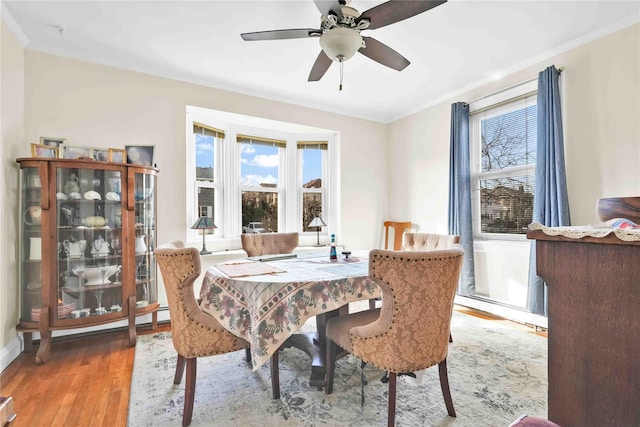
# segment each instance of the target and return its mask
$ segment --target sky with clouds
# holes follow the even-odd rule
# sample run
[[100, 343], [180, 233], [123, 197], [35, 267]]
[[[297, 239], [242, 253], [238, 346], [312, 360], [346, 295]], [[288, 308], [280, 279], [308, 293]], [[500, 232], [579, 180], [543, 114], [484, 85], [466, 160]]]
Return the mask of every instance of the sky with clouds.
[[[254, 186], [258, 186], [261, 184], [278, 184], [278, 167], [279, 163], [278, 150], [276, 147], [254, 144], [241, 144], [241, 178], [243, 185]], [[214, 153], [213, 138], [196, 134], [196, 167], [213, 167], [213, 159]], [[305, 150], [304, 155], [303, 181], [304, 183], [321, 177], [321, 157], [322, 153], [318, 150]]]

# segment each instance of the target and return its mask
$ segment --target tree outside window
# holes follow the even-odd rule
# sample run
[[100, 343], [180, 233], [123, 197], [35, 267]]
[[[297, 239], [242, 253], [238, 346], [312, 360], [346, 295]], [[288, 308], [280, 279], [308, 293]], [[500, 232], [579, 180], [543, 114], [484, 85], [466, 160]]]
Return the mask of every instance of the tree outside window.
[[537, 106], [534, 95], [506, 105], [501, 105], [494, 110], [489, 109], [472, 120], [472, 126], [477, 126], [476, 133], [480, 135], [480, 146], [479, 171], [474, 174], [479, 201], [479, 217], [476, 216], [477, 232], [495, 234], [526, 234], [526, 226], [532, 222], [535, 172]]

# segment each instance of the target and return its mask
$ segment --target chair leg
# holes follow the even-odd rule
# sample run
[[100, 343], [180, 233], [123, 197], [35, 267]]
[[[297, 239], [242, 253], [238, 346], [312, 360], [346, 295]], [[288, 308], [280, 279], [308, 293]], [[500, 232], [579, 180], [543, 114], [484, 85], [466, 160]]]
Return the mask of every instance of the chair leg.
[[396, 398], [397, 384], [397, 374], [394, 372], [389, 372], [389, 392], [388, 415], [388, 427], [393, 427], [395, 424]]
[[326, 338], [326, 354], [325, 363], [326, 367], [325, 380], [325, 394], [331, 394], [333, 390], [334, 379], [336, 358], [337, 358], [337, 344], [330, 340], [331, 339]]
[[251, 354], [251, 350], [250, 348], [246, 348], [245, 351], [245, 360], [250, 364], [252, 360]]
[[191, 423], [193, 411], [195, 390], [197, 367], [197, 358], [186, 358], [186, 374], [185, 397], [183, 418], [182, 422], [182, 426], [185, 427]]
[[279, 351], [281, 350], [276, 350], [271, 357], [270, 367], [271, 371], [272, 391], [272, 399], [280, 399], [279, 378]]
[[449, 339], [449, 343], [452, 343], [453, 341], [451, 332], [450, 331]]
[[373, 310], [374, 309], [376, 308], [376, 303], [375, 305], [376, 299], [369, 299], [369, 309]]
[[442, 362], [438, 363], [441, 388], [445, 402], [448, 414], [452, 417], [456, 417], [449, 386], [447, 368], [446, 361], [446, 357]]
[[183, 374], [185, 366], [185, 359], [182, 355], [178, 354], [176, 368], [174, 379], [174, 384], [180, 384]]

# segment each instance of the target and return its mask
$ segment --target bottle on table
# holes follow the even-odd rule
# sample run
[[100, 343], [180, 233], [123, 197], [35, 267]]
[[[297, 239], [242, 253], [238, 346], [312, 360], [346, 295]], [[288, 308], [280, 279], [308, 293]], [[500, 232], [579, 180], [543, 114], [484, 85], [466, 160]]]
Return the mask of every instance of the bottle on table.
[[333, 261], [337, 261], [337, 252], [335, 238], [335, 234], [331, 234], [330, 253], [330, 260]]

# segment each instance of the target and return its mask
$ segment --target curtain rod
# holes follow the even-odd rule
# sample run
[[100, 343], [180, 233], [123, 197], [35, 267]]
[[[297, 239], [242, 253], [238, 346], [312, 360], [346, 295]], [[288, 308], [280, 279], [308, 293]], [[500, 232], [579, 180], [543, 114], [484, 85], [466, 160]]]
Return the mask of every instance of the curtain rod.
[[[502, 89], [498, 91], [481, 97], [468, 102], [466, 103], [469, 104], [474, 103], [482, 100], [486, 98], [503, 92], [514, 88], [524, 84], [529, 83], [535, 80], [537, 80], [538, 76], [534, 77]], [[565, 67], [559, 67], [558, 71], [560, 75], [565, 69]]]

